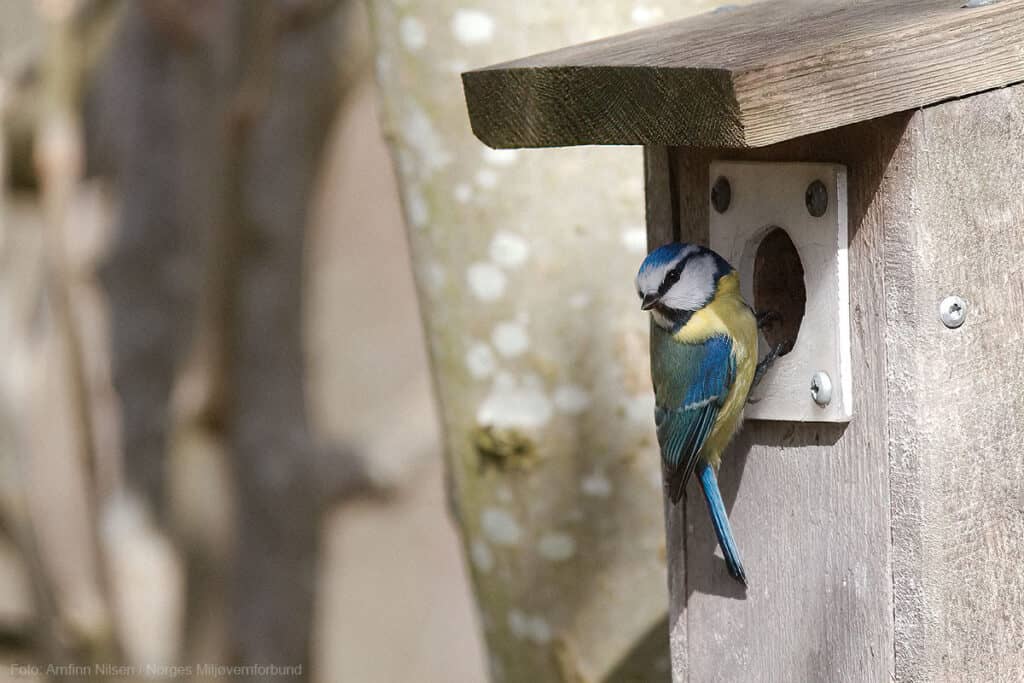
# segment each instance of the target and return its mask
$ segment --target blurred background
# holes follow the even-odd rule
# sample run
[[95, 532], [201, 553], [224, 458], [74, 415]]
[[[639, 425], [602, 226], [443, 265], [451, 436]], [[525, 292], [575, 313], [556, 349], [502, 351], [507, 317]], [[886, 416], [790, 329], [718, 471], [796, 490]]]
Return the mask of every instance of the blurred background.
[[[0, 676], [21, 680], [32, 670], [14, 664], [129, 662], [150, 663], [260, 661], [310, 664], [320, 681], [483, 680], [482, 656], [463, 564], [443, 496], [439, 437], [396, 185], [380, 125], [372, 78], [367, 18], [362, 5], [335, 2], [292, 20], [316, 24], [266, 50], [288, 50], [289, 65], [292, 92], [269, 94], [270, 67], [233, 63], [227, 34], [274, 30], [245, 24], [264, 20], [203, 2], [53, 3], [13, 0], [0, 5], [7, 174], [2, 230], [3, 468], [3, 538], [0, 547]], [[242, 286], [269, 290], [269, 311], [238, 321], [267, 345], [248, 352], [267, 402], [251, 408], [273, 431], [288, 433], [289, 444], [256, 445], [252, 457], [287, 457], [287, 447], [323, 473], [303, 476], [302, 492], [284, 493], [251, 516], [296, 516], [297, 533], [285, 523], [252, 539], [253, 553], [274, 556], [276, 534], [316, 535], [306, 549], [292, 543], [290, 576], [277, 581], [272, 566], [250, 579], [250, 612], [234, 618], [228, 555], [239, 532], [230, 469], [260, 467], [227, 461], [227, 400], [212, 378], [224, 330], [204, 289]], [[204, 259], [221, 259], [216, 213], [261, 233], [231, 247], [266, 250], [252, 266], [280, 272], [246, 274], [247, 283], [210, 283]], [[287, 137], [256, 142], [258, 159], [229, 162], [265, 167], [253, 190], [224, 187], [245, 180], [217, 177], [228, 135]], [[322, 523], [313, 524], [285, 498], [308, 498], [333, 461], [351, 458], [367, 462], [337, 466], [335, 490], [322, 491]], [[218, 130], [224, 111], [241, 105], [274, 122], [228, 124], [249, 130]], [[316, 644], [305, 663], [271, 641], [308, 638]], [[268, 206], [239, 208], [214, 195], [259, 192]], [[155, 460], [155, 474], [120, 465], [129, 440], [133, 454]], [[302, 351], [306, 352], [308, 423], [301, 413]], [[292, 607], [259, 606], [263, 591], [274, 591]], [[303, 583], [313, 569], [312, 602], [293, 598]], [[93, 541], [99, 537], [113, 556], [100, 563]], [[137, 404], [122, 412], [117, 395]], [[201, 98], [212, 102], [220, 111], [202, 110]]]
[[0, 215], [0, 679], [99, 680], [133, 678], [419, 682], [667, 680], [668, 658], [661, 496], [646, 361], [646, 320], [634, 311], [631, 277], [645, 250], [640, 150], [497, 151], [485, 149], [470, 133], [459, 80], [460, 71], [709, 9], [709, 2], [478, 2], [385, 0], [6, 0], [0, 3], [0, 166], [4, 174]]

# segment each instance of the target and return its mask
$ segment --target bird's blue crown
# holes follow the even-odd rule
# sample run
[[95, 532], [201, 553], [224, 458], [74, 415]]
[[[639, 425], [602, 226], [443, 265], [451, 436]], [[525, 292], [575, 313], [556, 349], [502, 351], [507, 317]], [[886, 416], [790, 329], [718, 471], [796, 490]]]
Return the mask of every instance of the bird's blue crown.
[[659, 247], [650, 253], [641, 264], [638, 275], [638, 281], [644, 280], [646, 275], [651, 275], [664, 272], [664, 267], [675, 262], [677, 268], [684, 268], [687, 261], [700, 256], [709, 256], [713, 258], [715, 263], [715, 271], [712, 278], [716, 284], [718, 279], [733, 271], [732, 266], [717, 253], [703, 246], [689, 243], [673, 242]]
[[684, 243], [674, 242], [659, 247], [650, 253], [644, 260], [640, 268], [641, 272], [654, 269], [658, 267], [675, 261], [683, 250], [689, 248], [694, 249], [693, 253], [697, 253], [695, 250], [704, 249], [698, 245], [693, 245]]

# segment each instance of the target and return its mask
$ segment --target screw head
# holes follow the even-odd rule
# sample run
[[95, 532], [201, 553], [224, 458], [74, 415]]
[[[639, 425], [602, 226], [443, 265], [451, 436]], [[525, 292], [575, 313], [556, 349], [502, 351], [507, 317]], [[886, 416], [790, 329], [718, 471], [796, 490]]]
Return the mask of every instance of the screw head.
[[824, 215], [828, 207], [828, 191], [824, 183], [819, 180], [814, 180], [807, 188], [805, 194], [805, 205], [810, 215], [814, 217], [820, 217]]
[[723, 176], [716, 179], [711, 191], [711, 201], [712, 205], [718, 213], [723, 213], [728, 210], [731, 203], [731, 186], [728, 180]]
[[812, 399], [820, 406], [826, 406], [830, 403], [832, 395], [832, 383], [830, 377], [827, 372], [819, 371], [813, 375], [811, 382], [810, 389]]
[[965, 321], [967, 313], [967, 305], [964, 299], [958, 296], [948, 296], [942, 300], [939, 306], [940, 319], [947, 328], [954, 329], [960, 327]]

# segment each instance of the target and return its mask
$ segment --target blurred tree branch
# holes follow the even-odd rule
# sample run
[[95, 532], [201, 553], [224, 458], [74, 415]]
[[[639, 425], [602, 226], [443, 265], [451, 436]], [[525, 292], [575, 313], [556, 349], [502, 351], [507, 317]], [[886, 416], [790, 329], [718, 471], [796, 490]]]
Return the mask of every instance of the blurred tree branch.
[[230, 109], [226, 204], [225, 294], [221, 319], [228, 321], [221, 358], [225, 361], [231, 416], [227, 424], [239, 493], [240, 540], [233, 592], [233, 652], [241, 662], [308, 663], [320, 529], [325, 494], [351, 494], [370, 486], [359, 459], [315, 444], [309, 431], [302, 369], [301, 306], [308, 207], [330, 124], [336, 114], [340, 93], [337, 54], [338, 30], [325, 12], [335, 10], [340, 3], [302, 3], [292, 2], [251, 3], [242, 11], [241, 22], [243, 72]]
[[[88, 520], [82, 526], [91, 537], [95, 552], [89, 556], [96, 566], [84, 572], [107, 588], [109, 575], [100, 537], [102, 498], [111, 488], [102, 482], [96, 456], [81, 341], [71, 307], [71, 276], [63, 241], [71, 221], [71, 202], [81, 178], [81, 138], [78, 106], [85, 76], [105, 47], [117, 3], [109, 0], [92, 0], [60, 6], [38, 4], [47, 11], [49, 39], [34, 57], [24, 55], [0, 75], [4, 135], [0, 147], [11, 147], [12, 155], [3, 154], [2, 191], [7, 194], [7, 171], [12, 167], [32, 184], [38, 176], [44, 215], [41, 250], [15, 247], [3, 239], [5, 319], [7, 361], [0, 426], [11, 461], [3, 463], [14, 479], [0, 495], [0, 513], [6, 533], [18, 548], [33, 593], [34, 625], [21, 642], [31, 642], [45, 663], [108, 662], [119, 658], [108, 609], [86, 609], [62, 591], [40, 541], [40, 502], [49, 494], [37, 490], [30, 474], [39, 455], [32, 423], [37, 408], [24, 406], [45, 391], [44, 372], [33, 364], [49, 360], [46, 348], [60, 349], [63, 357], [55, 364], [67, 373], [61, 384], [68, 387], [79, 468], [86, 479]], [[32, 34], [31, 26], [3, 27], [27, 46], [36, 44], [20, 32]], [[53, 324], [57, 331], [40, 332], [40, 319]], [[41, 21], [23, 8], [22, 20]]]
[[[71, 280], [64, 245], [64, 235], [68, 228], [72, 199], [81, 181], [83, 165], [83, 139], [78, 105], [86, 72], [106, 44], [116, 5], [112, 0], [90, 0], [72, 5], [64, 15], [53, 6], [45, 17], [50, 26], [42, 83], [43, 101], [39, 114], [34, 153], [45, 219], [44, 241], [48, 291], [68, 377], [77, 453], [85, 477], [86, 504], [91, 517], [88, 526], [93, 538], [95, 570], [107, 607], [104, 618], [87, 624], [65, 620], [65, 626], [77, 628], [76, 637], [87, 661], [119, 661], [119, 650], [112, 621], [110, 573], [101, 532], [106, 497], [111, 493], [112, 482], [101, 480], [82, 344], [72, 307]], [[45, 581], [45, 572], [37, 580]]]
[[[115, 382], [123, 402], [127, 485], [148, 503], [165, 529], [173, 525], [167, 499], [167, 450], [171, 391], [197, 326], [200, 376], [184, 409], [190, 423], [227, 445], [237, 509], [238, 543], [231, 572], [218, 565], [219, 559], [184, 548], [189, 555], [189, 604], [195, 607], [212, 594], [209, 582], [227, 582], [229, 604], [228, 651], [240, 663], [308, 664], [321, 515], [325, 502], [369, 488], [370, 482], [358, 457], [316, 444], [307, 423], [301, 319], [305, 238], [309, 202], [327, 132], [339, 104], [339, 12], [345, 3], [274, 0], [186, 3], [151, 0], [129, 6], [91, 106], [100, 158], [109, 158], [122, 197], [115, 242], [102, 276], [112, 307]], [[200, 634], [192, 614], [187, 632]]]
[[[52, 17], [55, 39], [38, 61], [26, 64], [3, 121], [24, 184], [38, 183], [47, 212], [47, 259], [52, 303], [65, 345], [93, 533], [102, 582], [112, 576], [100, 531], [105, 502], [121, 485], [98, 467], [80, 337], [76, 328], [62, 235], [68, 224], [70, 200], [85, 172], [114, 178], [119, 194], [114, 241], [99, 274], [110, 304], [114, 383], [122, 402], [125, 486], [147, 505], [160, 529], [178, 542], [189, 563], [189, 606], [196, 608], [230, 588], [228, 647], [238, 663], [308, 664], [320, 521], [325, 506], [376, 487], [359, 457], [315, 443], [306, 419], [301, 313], [305, 236], [309, 203], [328, 129], [351, 78], [366, 64], [368, 51], [338, 46], [349, 3], [344, 0], [141, 0], [85, 0], [69, 4], [70, 12]], [[203, 387], [185, 414], [229, 448], [237, 504], [239, 539], [232, 570], [180, 541], [167, 498], [171, 395], [197, 328], [201, 331]], [[21, 547], [35, 579], [40, 619], [55, 615], [39, 636], [47, 661], [118, 661], [116, 630], [108, 624], [67, 647], [61, 639], [60, 605], [33, 544], [30, 518], [15, 513]], [[37, 165], [26, 167], [21, 155], [34, 146]], [[104, 597], [109, 610], [113, 599], [107, 584]], [[187, 633], [198, 633], [191, 614]]]
[[[12, 80], [2, 118], [3, 130], [8, 150], [9, 181], [16, 187], [34, 189], [38, 188], [37, 165], [35, 156], [37, 124], [46, 110], [59, 100], [62, 107], [77, 114], [81, 111], [83, 95], [108, 47], [122, 7], [120, 0], [76, 0], [67, 4], [65, 17], [54, 19], [61, 24], [52, 35], [67, 34], [71, 39], [59, 38], [50, 49], [32, 50], [12, 66]], [[47, 8], [47, 3], [39, 3], [38, 7]]]

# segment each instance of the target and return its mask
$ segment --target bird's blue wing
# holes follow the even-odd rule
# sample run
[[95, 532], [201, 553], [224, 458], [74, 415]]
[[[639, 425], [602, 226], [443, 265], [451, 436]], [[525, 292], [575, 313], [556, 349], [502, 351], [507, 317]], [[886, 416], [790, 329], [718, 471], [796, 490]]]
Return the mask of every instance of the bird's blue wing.
[[653, 355], [656, 399], [655, 417], [658, 437], [671, 498], [675, 503], [680, 499], [686, 482], [695, 469], [699, 454], [713, 428], [720, 409], [735, 379], [736, 369], [731, 340], [724, 336], [715, 336], [700, 344], [682, 344], [670, 338], [660, 341]]

